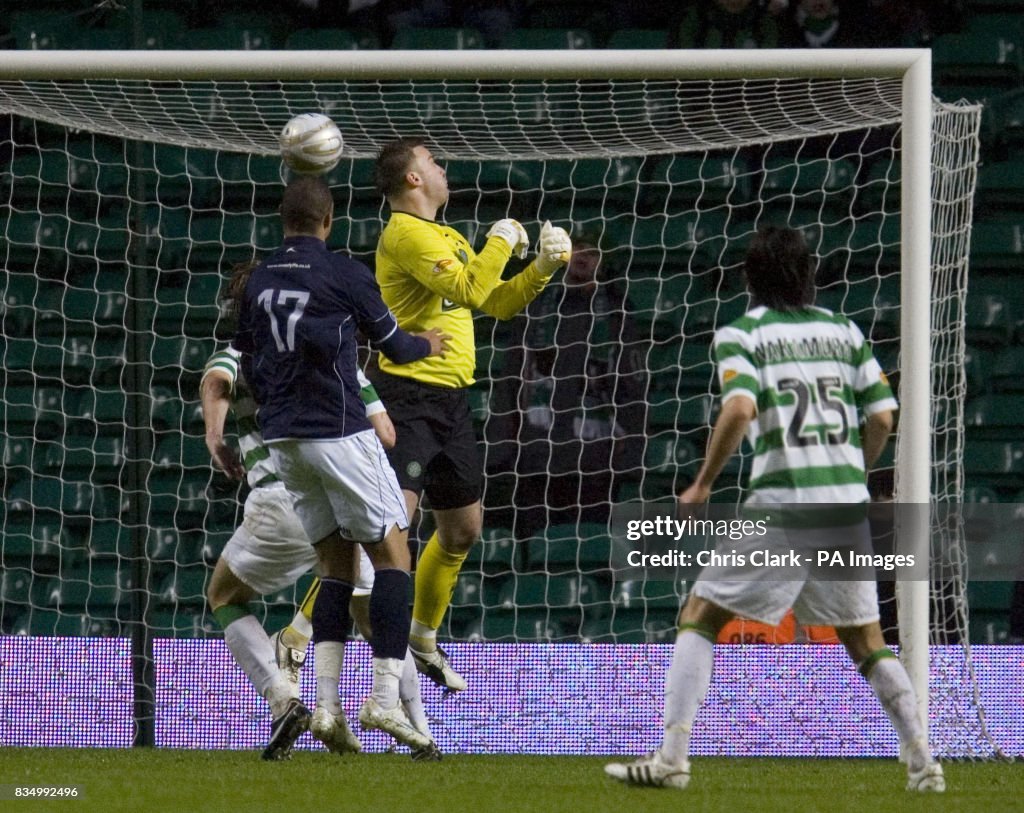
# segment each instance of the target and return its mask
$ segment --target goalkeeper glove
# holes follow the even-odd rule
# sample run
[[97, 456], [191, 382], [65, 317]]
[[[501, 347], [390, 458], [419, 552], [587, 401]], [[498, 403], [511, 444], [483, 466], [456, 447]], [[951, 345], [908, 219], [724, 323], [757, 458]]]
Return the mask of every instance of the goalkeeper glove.
[[498, 221], [492, 225], [486, 236], [489, 239], [493, 237], [499, 237], [507, 242], [511, 249], [512, 255], [521, 259], [525, 257], [529, 246], [529, 238], [525, 229], [518, 221], [507, 218]]
[[536, 269], [543, 275], [547, 276], [553, 273], [560, 266], [568, 263], [571, 256], [572, 248], [571, 239], [565, 229], [555, 226], [549, 221], [545, 221], [541, 229], [537, 256], [535, 262]]

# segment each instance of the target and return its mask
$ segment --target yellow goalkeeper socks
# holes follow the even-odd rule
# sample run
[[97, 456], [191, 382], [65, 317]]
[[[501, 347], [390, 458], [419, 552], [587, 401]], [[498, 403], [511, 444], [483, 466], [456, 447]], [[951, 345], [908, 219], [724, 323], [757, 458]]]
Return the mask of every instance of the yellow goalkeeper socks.
[[305, 651], [312, 636], [312, 626], [311, 622], [314, 602], [319, 591], [321, 582], [317, 577], [312, 582], [291, 623], [281, 630], [281, 641], [290, 648]]
[[413, 613], [414, 626], [426, 627], [432, 630], [439, 628], [450, 603], [461, 567], [467, 557], [468, 553], [450, 553], [441, 547], [436, 530], [429, 539], [420, 557], [416, 568]]

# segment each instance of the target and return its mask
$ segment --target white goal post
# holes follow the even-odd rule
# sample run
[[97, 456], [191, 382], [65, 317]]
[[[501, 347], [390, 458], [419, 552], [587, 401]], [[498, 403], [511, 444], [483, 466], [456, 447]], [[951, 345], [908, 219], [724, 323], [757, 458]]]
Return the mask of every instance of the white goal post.
[[[277, 133], [289, 114], [321, 106], [333, 116], [329, 101], [347, 100], [340, 124], [348, 158], [367, 159], [391, 136], [422, 132], [426, 125], [406, 96], [398, 98], [392, 115], [358, 123], [359, 90], [389, 83], [432, 83], [473, 89], [483, 97], [509, 92], [496, 83], [559, 83], [565, 95], [550, 104], [573, 104], [572, 83], [601, 82], [622, 86], [631, 110], [644, 108], [646, 113], [622, 122], [594, 105], [596, 126], [587, 128], [585, 110], [574, 131], [541, 118], [524, 121], [514, 103], [507, 118], [461, 122], [458, 101], [432, 118], [435, 150], [441, 157], [480, 161], [528, 161], [667, 155], [840, 134], [854, 128], [897, 126], [901, 133], [899, 341], [901, 411], [896, 457], [896, 501], [925, 507], [935, 501], [933, 451], [935, 419], [933, 369], [933, 115], [938, 107], [931, 94], [931, 51], [923, 49], [839, 50], [577, 51], [442, 51], [150, 52], [9, 51], [0, 56], [0, 108], [9, 114], [113, 137], [262, 156], [277, 155]], [[922, 720], [928, 722], [930, 584], [921, 581], [898, 584], [901, 655], [920, 698]], [[693, 123], [665, 113], [664, 98], [652, 102], [651, 85], [689, 81], [755, 84], [748, 95], [722, 96], [728, 107]], [[782, 87], [773, 122], [758, 126], [755, 98], [777, 81]], [[963, 353], [962, 312], [965, 283], [961, 283], [959, 313], [951, 316], [951, 359]], [[953, 453], [962, 456], [962, 392], [947, 431]], [[960, 501], [963, 484], [957, 459], [941, 499]], [[798, 93], [807, 106], [786, 107], [786, 81], [809, 82]], [[240, 113], [210, 121], [200, 104], [221, 104]], [[846, 102], [841, 85], [863, 83], [863, 100]], [[346, 89], [321, 97], [319, 83], [353, 84], [351, 99]], [[966, 279], [966, 253], [953, 259], [953, 275]], [[915, 528], [922, 552], [929, 549], [929, 527]], [[206, 91], [220, 83], [239, 89], [237, 94]], [[815, 104], [815, 83], [822, 82], [822, 105]], [[261, 108], [262, 89], [276, 106]], [[959, 225], [969, 234], [969, 206]], [[203, 84], [202, 93], [191, 96], [192, 82]], [[976, 153], [957, 160], [976, 163]], [[973, 194], [973, 163], [968, 186]], [[577, 95], [586, 100], [586, 86]]]

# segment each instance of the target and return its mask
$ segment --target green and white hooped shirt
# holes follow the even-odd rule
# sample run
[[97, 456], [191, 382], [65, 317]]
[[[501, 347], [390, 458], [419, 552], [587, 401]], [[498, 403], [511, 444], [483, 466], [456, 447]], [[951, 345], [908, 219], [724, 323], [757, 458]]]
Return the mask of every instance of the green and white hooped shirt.
[[[280, 481], [257, 423], [257, 405], [240, 369], [241, 352], [229, 346], [214, 353], [208, 360], [204, 368], [203, 379], [214, 368], [227, 374], [230, 381], [233, 411], [237, 421], [239, 435], [238, 442], [250, 487], [254, 488]], [[367, 416], [386, 411], [373, 386], [360, 369], [356, 371]]]
[[746, 434], [754, 452], [746, 506], [809, 503], [863, 503], [869, 501], [860, 427], [864, 416], [898, 407], [890, 386], [860, 329], [844, 316], [816, 306], [786, 313], [760, 306], [715, 332], [714, 351], [723, 403], [742, 394], [755, 402], [758, 414]]

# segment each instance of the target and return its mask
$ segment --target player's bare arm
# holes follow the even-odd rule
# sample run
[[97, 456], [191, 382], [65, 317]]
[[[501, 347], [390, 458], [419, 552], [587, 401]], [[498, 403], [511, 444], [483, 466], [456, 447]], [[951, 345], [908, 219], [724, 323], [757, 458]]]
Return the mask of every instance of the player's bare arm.
[[226, 420], [231, 404], [231, 382], [227, 374], [216, 370], [207, 371], [202, 381], [200, 394], [205, 428], [205, 441], [215, 467], [233, 479], [240, 480], [245, 477], [245, 470], [236, 450], [225, 442], [223, 432]]
[[728, 461], [739, 447], [750, 423], [756, 416], [756, 405], [752, 399], [742, 396], [736, 396], [729, 399], [723, 406], [712, 432], [705, 461], [692, 484], [677, 496], [680, 506], [699, 505], [706, 503], [710, 496], [711, 490], [715, 481]]
[[862, 432], [862, 446], [866, 470], [870, 469], [880, 457], [891, 434], [894, 426], [894, 413], [890, 410], [884, 410], [870, 415], [866, 418]]

